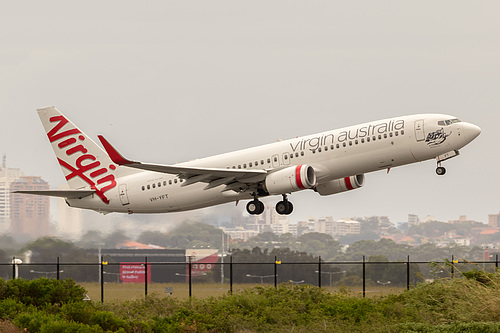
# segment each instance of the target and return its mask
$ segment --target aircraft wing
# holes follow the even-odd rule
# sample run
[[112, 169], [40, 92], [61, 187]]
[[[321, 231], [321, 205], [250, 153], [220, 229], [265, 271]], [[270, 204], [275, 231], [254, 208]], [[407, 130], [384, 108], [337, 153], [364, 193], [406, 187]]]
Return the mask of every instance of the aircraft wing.
[[72, 199], [77, 198], [79, 199], [96, 193], [96, 190], [88, 190], [66, 189], [62, 190], [56, 189], [51, 190], [24, 190], [14, 191], [11, 193], [17, 193], [49, 196], [67, 198]]
[[128, 160], [119, 153], [103, 136], [99, 135], [98, 137], [112, 161], [118, 165], [162, 173], [173, 174], [177, 175], [181, 178], [187, 180], [180, 186], [185, 186], [200, 182], [204, 182], [209, 184], [203, 189], [208, 189], [223, 185], [228, 185], [225, 190], [233, 190], [238, 187], [237, 184], [255, 184], [265, 179], [268, 173], [264, 170], [229, 169], [196, 167], [190, 167], [171, 165], [154, 164]]

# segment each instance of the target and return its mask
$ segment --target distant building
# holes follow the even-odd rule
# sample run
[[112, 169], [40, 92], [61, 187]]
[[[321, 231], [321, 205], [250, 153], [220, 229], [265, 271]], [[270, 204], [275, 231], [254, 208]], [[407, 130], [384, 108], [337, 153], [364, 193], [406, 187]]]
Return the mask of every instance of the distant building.
[[[57, 201], [57, 212], [56, 233], [58, 237], [61, 237], [75, 241], [83, 234], [83, 210], [69, 207], [64, 198], [58, 198]], [[66, 188], [61, 186], [60, 189]]]
[[240, 239], [241, 240], [246, 241], [250, 238], [255, 236], [259, 234], [260, 233], [254, 230], [247, 230], [241, 227], [232, 228], [220, 227], [220, 228], [225, 234], [229, 235], [232, 240]]
[[412, 226], [413, 225], [418, 225], [420, 223], [418, 215], [414, 214], [408, 214], [408, 227]]
[[[49, 198], [45, 196], [27, 195], [23, 194], [11, 193], [10, 198], [11, 229], [13, 237], [20, 239], [34, 239], [49, 235], [50, 231], [49, 215], [50, 205]], [[22, 176], [18, 179], [10, 184], [11, 191], [24, 190], [45, 190], [49, 189], [49, 184], [40, 177], [28, 176]]]
[[473, 220], [467, 219], [466, 215], [461, 215], [458, 220], [452, 220], [448, 221], [448, 223], [455, 224], [473, 224], [480, 223], [480, 222]]
[[489, 214], [488, 217], [488, 225], [492, 228], [500, 228], [500, 212], [497, 214]]
[[10, 228], [10, 214], [11, 206], [10, 202], [11, 183], [20, 178], [24, 174], [19, 170], [21, 169], [9, 168], [6, 167], [6, 158], [4, 154], [2, 165], [0, 168], [0, 235], [8, 232]]

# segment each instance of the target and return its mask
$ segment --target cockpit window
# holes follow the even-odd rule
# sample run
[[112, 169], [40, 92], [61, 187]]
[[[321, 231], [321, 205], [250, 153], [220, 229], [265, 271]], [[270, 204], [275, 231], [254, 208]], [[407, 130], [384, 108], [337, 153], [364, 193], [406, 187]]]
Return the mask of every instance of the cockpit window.
[[438, 125], [441, 126], [448, 126], [455, 123], [462, 122], [459, 119], [455, 118], [456, 119], [446, 120], [438, 121]]

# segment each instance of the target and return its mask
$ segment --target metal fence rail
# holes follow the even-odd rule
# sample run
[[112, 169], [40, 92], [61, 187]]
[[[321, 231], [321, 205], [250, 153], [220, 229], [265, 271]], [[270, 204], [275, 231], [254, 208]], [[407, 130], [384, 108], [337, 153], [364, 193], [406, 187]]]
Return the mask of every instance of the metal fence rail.
[[[396, 261], [388, 262], [366, 261], [365, 256], [359, 261], [323, 261], [320, 256], [317, 262], [287, 262], [275, 257], [273, 262], [235, 262], [231, 255], [228, 262], [211, 262], [200, 264], [192, 261], [190, 256], [185, 262], [150, 262], [146, 256], [142, 261], [131, 263], [105, 261], [103, 256], [99, 262], [78, 263], [62, 262], [58, 256], [55, 262], [41, 263], [23, 263], [15, 258], [9, 263], [0, 263], [0, 277], [7, 279], [33, 279], [41, 277], [58, 279], [62, 277], [71, 278], [77, 282], [97, 283], [100, 287], [100, 301], [104, 302], [105, 286], [131, 285], [127, 282], [135, 282], [135, 286], [143, 285], [144, 298], [148, 296], [148, 287], [155, 284], [176, 283], [187, 283], [189, 297], [193, 297], [193, 284], [200, 286], [216, 283], [220, 283], [219, 291], [233, 292], [234, 284], [272, 284], [276, 289], [280, 283], [307, 284], [325, 288], [332, 288], [346, 285], [358, 289], [364, 298], [369, 290], [393, 288], [408, 289], [420, 282], [438, 278], [458, 278], [462, 276], [461, 272], [475, 270], [496, 271], [499, 266], [499, 259], [497, 254], [494, 261], [479, 261], [457, 260], [453, 257], [438, 262], [418, 261], [410, 261], [409, 255], [406, 261]], [[166, 287], [165, 292], [172, 294], [172, 288]]]

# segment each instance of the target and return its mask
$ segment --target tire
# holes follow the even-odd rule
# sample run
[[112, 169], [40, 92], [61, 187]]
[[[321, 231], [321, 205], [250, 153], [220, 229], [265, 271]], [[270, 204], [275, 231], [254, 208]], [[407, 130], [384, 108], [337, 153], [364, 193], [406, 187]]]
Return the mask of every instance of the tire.
[[251, 200], [253, 201], [248, 202], [246, 206], [246, 208], [247, 212], [251, 215], [256, 215], [260, 207], [259, 205], [259, 201], [255, 200]]
[[281, 215], [285, 215], [287, 213], [288, 207], [287, 202], [283, 201], [279, 201], [276, 205], [275, 208], [277, 213]]
[[444, 175], [446, 173], [446, 169], [443, 167], [437, 167], [436, 170], [437, 175]]

